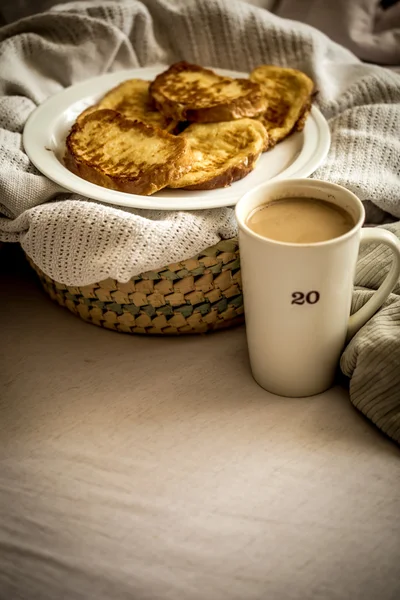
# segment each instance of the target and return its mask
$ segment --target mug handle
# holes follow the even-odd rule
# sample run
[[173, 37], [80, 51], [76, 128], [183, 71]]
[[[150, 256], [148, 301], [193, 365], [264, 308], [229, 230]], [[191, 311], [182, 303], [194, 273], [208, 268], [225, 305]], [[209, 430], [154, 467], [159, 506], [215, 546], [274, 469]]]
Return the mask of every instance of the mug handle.
[[363, 307], [350, 316], [348, 326], [346, 341], [349, 341], [359, 330], [375, 313], [380, 308], [394, 288], [400, 277], [400, 241], [394, 234], [384, 229], [378, 228], [367, 228], [361, 230], [361, 238], [360, 243], [376, 242], [381, 243], [389, 247], [392, 251], [393, 257], [390, 269], [386, 277], [378, 289]]

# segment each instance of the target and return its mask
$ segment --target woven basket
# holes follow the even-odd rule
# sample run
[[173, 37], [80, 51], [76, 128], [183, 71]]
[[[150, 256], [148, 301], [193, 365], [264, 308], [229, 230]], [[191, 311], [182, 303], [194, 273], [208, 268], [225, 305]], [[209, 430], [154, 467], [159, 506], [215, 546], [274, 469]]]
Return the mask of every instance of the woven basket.
[[125, 333], [144, 334], [185, 334], [200, 333], [230, 327], [243, 322], [243, 300], [241, 287], [240, 264], [238, 244], [237, 239], [230, 239], [208, 248], [193, 258], [169, 265], [159, 270], [147, 272], [132, 278], [128, 283], [122, 283], [109, 279], [87, 286], [73, 287], [57, 283], [46, 275], [28, 258], [31, 265], [38, 274], [43, 287], [52, 299], [86, 321], [105, 328]]

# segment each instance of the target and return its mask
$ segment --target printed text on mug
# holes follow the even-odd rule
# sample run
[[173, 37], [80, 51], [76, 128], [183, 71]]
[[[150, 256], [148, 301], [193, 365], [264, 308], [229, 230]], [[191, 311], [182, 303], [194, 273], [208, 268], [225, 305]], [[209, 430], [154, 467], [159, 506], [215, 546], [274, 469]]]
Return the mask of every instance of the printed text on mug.
[[318, 291], [312, 290], [305, 294], [302, 292], [297, 291], [292, 294], [292, 300], [291, 304], [297, 304], [302, 305], [306, 303], [309, 304], [315, 304], [320, 300], [320, 295]]

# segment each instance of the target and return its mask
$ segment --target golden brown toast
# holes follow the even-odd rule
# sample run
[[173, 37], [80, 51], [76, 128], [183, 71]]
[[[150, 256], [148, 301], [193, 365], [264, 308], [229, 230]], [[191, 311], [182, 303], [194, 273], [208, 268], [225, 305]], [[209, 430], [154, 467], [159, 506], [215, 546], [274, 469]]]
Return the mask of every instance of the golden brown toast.
[[187, 140], [137, 121], [131, 121], [114, 110], [103, 109], [92, 112], [74, 124], [66, 140], [65, 164], [72, 172], [93, 183], [109, 188], [125, 192], [143, 195], [149, 195], [174, 182], [190, 169], [192, 158]]
[[110, 90], [97, 104], [86, 109], [78, 118], [78, 120], [86, 116], [95, 110], [104, 109], [109, 109], [117, 111], [127, 118], [140, 121], [146, 124], [166, 130], [171, 131], [176, 127], [177, 123], [171, 119], [165, 116], [155, 108], [151, 97], [149, 93], [149, 88], [150, 82], [139, 79], [131, 79], [123, 82]]
[[188, 121], [201, 123], [227, 121], [248, 117], [255, 117], [266, 110], [267, 104], [260, 85], [247, 79], [235, 79], [221, 76], [208, 69], [182, 61], [174, 64], [168, 69], [156, 77], [150, 85], [150, 93], [157, 108], [167, 117], [180, 121]]
[[192, 124], [182, 133], [178, 137], [188, 140], [193, 156], [192, 167], [190, 171], [174, 182], [169, 187], [182, 188], [192, 190], [205, 190], [226, 187], [235, 181], [243, 178], [253, 169], [260, 155], [267, 144], [268, 135], [263, 125], [255, 119], [245, 118], [234, 121], [206, 124]]
[[258, 117], [267, 130], [270, 138], [270, 148], [296, 130], [299, 131], [303, 129], [307, 117], [311, 108], [312, 98], [314, 87], [313, 81], [305, 74], [298, 70], [270, 65], [263, 65], [254, 69], [249, 76], [251, 80], [262, 85], [264, 96], [268, 103], [268, 107], [263, 115]]

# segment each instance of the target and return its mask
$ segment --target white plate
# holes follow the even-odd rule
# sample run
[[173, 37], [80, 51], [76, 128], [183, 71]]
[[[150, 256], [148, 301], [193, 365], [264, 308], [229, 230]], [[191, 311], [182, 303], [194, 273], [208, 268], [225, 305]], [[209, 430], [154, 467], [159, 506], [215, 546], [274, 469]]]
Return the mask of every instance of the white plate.
[[[306, 177], [313, 173], [326, 157], [330, 144], [330, 134], [328, 124], [318, 109], [314, 105], [303, 132], [292, 135], [274, 148], [261, 156], [253, 172], [243, 179], [226, 188], [209, 191], [195, 191], [164, 189], [151, 196], [143, 196], [111, 190], [86, 181], [72, 173], [64, 166], [62, 160], [65, 148], [65, 138], [76, 118], [83, 110], [95, 102], [110, 89], [122, 81], [131, 78], [139, 78], [151, 80], [167, 67], [153, 67], [120, 71], [96, 77], [70, 87], [51, 97], [38, 107], [31, 115], [26, 123], [23, 135], [23, 142], [25, 150], [33, 164], [46, 176], [66, 189], [90, 198], [121, 206], [163, 210], [194, 210], [228, 206], [233, 206], [246, 191], [268, 180], [286, 177]], [[248, 77], [245, 73], [215, 69], [219, 73], [234, 77]]]

